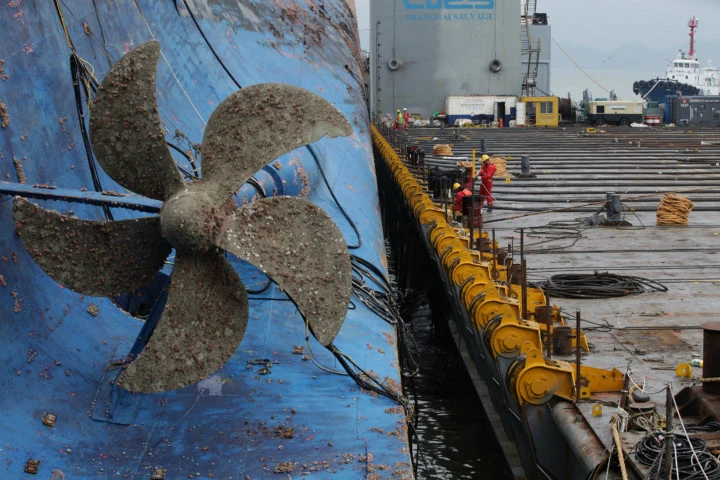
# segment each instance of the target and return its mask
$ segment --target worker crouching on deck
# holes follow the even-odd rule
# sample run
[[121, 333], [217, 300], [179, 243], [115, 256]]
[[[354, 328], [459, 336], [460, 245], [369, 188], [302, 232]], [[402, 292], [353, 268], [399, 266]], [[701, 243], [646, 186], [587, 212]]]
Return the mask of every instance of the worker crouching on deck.
[[487, 212], [492, 212], [494, 200], [492, 195], [493, 177], [496, 170], [496, 166], [490, 162], [490, 157], [487, 155], [482, 155], [482, 166], [477, 176], [481, 183], [480, 188], [480, 207], [483, 206], [485, 199], [487, 199]]
[[455, 215], [460, 217], [459, 221], [462, 223], [465, 219], [463, 213], [463, 198], [472, 195], [472, 192], [467, 188], [461, 188], [461, 186], [458, 182], [453, 185], [453, 193], [455, 194], [454, 201], [454, 207]]
[[404, 121], [404, 117], [399, 108], [396, 113], [395, 120], [393, 128], [395, 130], [401, 130], [403, 129]]

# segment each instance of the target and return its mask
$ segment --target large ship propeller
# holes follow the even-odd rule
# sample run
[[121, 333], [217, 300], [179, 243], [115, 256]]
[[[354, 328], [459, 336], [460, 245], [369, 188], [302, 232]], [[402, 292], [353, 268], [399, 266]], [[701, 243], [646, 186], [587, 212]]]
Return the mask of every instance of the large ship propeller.
[[352, 284], [349, 254], [340, 229], [324, 211], [312, 203], [297, 197], [268, 197], [235, 209], [231, 197], [257, 170], [279, 156], [326, 136], [332, 137], [349, 135], [352, 129], [342, 114], [326, 100], [301, 88], [279, 84], [258, 84], [233, 93], [219, 105], [208, 122], [202, 145], [203, 179], [190, 184], [182, 180], [165, 141], [156, 100], [156, 74], [160, 43], [151, 40], [128, 53], [109, 71], [96, 95], [90, 124], [93, 147], [103, 169], [127, 190], [165, 202], [158, 216], [122, 221], [85, 221], [44, 209], [17, 196], [13, 204], [16, 229], [34, 260], [54, 279], [77, 293], [104, 297], [131, 291], [149, 281], [174, 247], [176, 253], [166, 307], [146, 346], [118, 378], [119, 385], [136, 392], [166, 391], [197, 382], [220, 368], [234, 353], [242, 340], [248, 319], [248, 295], [239, 276], [224, 257], [224, 249], [262, 269], [292, 298], [321, 345], [329, 345], [340, 329], [346, 313]]

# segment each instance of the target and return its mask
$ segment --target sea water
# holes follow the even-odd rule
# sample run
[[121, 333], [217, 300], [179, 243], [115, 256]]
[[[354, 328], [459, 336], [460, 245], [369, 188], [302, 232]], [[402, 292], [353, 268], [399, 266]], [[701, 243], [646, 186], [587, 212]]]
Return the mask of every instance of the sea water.
[[431, 299], [425, 291], [411, 292], [404, 314], [409, 331], [414, 337], [417, 344], [417, 357], [420, 367], [419, 373], [412, 379], [405, 382], [406, 395], [416, 400], [417, 416], [415, 448], [420, 448], [417, 457], [417, 480], [444, 479], [494, 479], [501, 480], [513, 478], [463, 362], [447, 327], [447, 320], [442, 313], [444, 308], [441, 300]]
[[608, 98], [609, 91], [613, 90], [620, 100], [640, 100], [641, 98], [633, 92], [633, 82], [641, 80], [648, 80], [664, 75], [664, 70], [653, 71], [641, 70], [623, 70], [591, 68], [582, 70], [568, 66], [567, 68], [552, 68], [550, 80], [551, 93], [556, 96], [567, 98], [569, 94], [572, 101], [579, 103], [583, 98], [583, 93], [586, 88], [592, 93], [592, 98]]

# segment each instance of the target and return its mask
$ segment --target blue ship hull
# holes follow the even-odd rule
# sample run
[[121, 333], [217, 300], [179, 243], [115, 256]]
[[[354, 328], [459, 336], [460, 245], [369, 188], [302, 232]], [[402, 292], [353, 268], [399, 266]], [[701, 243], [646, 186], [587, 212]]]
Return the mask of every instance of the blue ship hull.
[[[311, 338], [306, 345], [305, 323], [294, 304], [254, 266], [239, 260], [231, 261], [250, 293], [250, 319], [240, 347], [222, 369], [199, 383], [166, 393], [134, 394], [115, 386], [120, 364], [133, 345], [146, 319], [158, 314], [171, 266], [166, 266], [149, 287], [130, 295], [112, 298], [82, 296], [55, 282], [37, 266], [14, 231], [12, 196], [21, 195], [46, 208], [91, 220], [138, 218], [158, 211], [158, 202], [106, 192], [126, 192], [100, 169], [93, 171], [92, 154], [82, 130], [87, 127], [85, 82], [91, 75], [100, 80], [123, 54], [147, 40], [158, 39], [163, 50], [158, 71], [158, 105], [169, 140], [188, 152], [201, 142], [208, 119], [220, 101], [241, 87], [266, 82], [289, 83], [319, 94], [341, 110], [354, 129], [350, 137], [323, 140], [284, 156], [258, 172], [234, 197], [238, 205], [266, 195], [302, 195], [328, 212], [340, 228], [356, 260], [373, 267], [355, 279], [365, 288], [385, 291], [386, 265], [366, 107], [363, 98], [356, 21], [352, 9], [342, 0], [317, 2], [278, 1], [271, 5], [261, 1], [77, 0], [70, 2], [11, 3], [0, 12], [0, 117], [0, 164], [3, 168], [0, 192], [0, 330], [0, 438], [2, 478], [46, 478], [225, 479], [266, 478], [283, 474], [308, 478], [412, 478], [404, 413], [395, 401], [363, 391], [350, 377], [334, 373], [342, 370], [334, 356]], [[400, 380], [395, 328], [374, 309], [354, 297], [335, 345], [376, 378], [398, 391]], [[202, 167], [177, 154], [174, 159], [187, 171]]]

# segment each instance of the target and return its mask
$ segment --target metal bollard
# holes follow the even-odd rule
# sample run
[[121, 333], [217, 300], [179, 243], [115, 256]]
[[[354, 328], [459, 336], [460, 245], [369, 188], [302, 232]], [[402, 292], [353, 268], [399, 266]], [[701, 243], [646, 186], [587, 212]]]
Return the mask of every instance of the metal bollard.
[[529, 156], [521, 156], [521, 170], [519, 174], [513, 174], [517, 177], [522, 178], [536, 178], [536, 175], [530, 172], [530, 161]]
[[530, 161], [528, 156], [521, 156], [521, 174], [524, 175], [530, 175]]
[[607, 220], [610, 222], [619, 222], [623, 219], [621, 218], [622, 208], [620, 202], [620, 195], [613, 192], [608, 192], [606, 195], [607, 200], [606, 207]]

